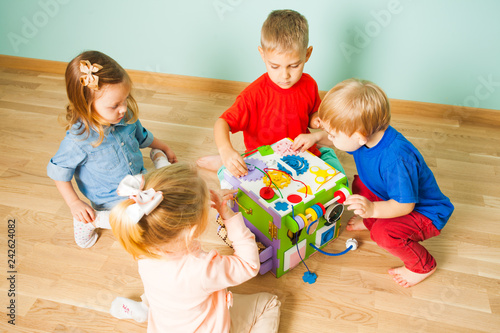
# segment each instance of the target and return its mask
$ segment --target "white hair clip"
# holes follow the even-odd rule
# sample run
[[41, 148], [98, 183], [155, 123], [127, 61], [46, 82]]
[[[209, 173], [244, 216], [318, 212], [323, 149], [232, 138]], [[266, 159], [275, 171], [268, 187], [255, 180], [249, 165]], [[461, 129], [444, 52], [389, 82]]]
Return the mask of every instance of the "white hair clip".
[[128, 174], [120, 183], [117, 189], [117, 194], [120, 196], [127, 196], [136, 202], [126, 208], [126, 213], [134, 223], [138, 223], [143, 216], [150, 213], [160, 204], [163, 199], [163, 193], [160, 191], [156, 191], [152, 188], [143, 191], [144, 183], [144, 176], [142, 174], [134, 176]]
[[104, 67], [96, 63], [92, 65], [89, 60], [80, 60], [80, 71], [83, 75], [80, 76], [80, 81], [83, 86], [86, 86], [93, 90], [98, 90], [99, 88], [98, 84], [99, 80], [99, 75], [94, 74]]

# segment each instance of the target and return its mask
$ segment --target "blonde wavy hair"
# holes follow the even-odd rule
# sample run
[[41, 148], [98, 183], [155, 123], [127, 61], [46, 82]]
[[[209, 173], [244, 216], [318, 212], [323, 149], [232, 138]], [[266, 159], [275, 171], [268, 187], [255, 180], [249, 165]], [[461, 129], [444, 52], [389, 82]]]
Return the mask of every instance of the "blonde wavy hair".
[[[99, 136], [98, 140], [92, 144], [95, 147], [99, 146], [104, 139], [104, 127], [109, 125], [94, 109], [94, 101], [99, 97], [104, 85], [113, 84], [125, 83], [132, 87], [132, 83], [126, 71], [114, 60], [105, 54], [98, 51], [84, 51], [68, 63], [65, 74], [66, 88], [69, 103], [66, 108], [66, 130], [70, 129], [76, 123], [81, 122], [82, 125], [79, 130], [78, 134], [86, 133], [87, 137], [90, 135], [90, 130], [93, 129], [98, 132]], [[79, 78], [84, 74], [80, 72], [80, 61], [88, 60], [92, 64], [98, 64], [103, 67], [95, 74], [99, 79], [98, 83], [99, 85], [98, 90], [93, 90], [86, 86], [82, 85]], [[127, 99], [127, 105], [128, 111], [124, 118], [127, 123], [134, 123], [138, 118], [138, 107], [136, 102], [131, 93]]]
[[294, 51], [304, 52], [307, 50], [309, 42], [309, 30], [308, 23], [305, 17], [296, 11], [290, 10], [275, 10], [269, 14], [261, 29], [261, 46], [264, 51], [276, 51], [280, 53], [288, 53]]
[[162, 252], [168, 251], [169, 248], [175, 249], [182, 248], [188, 249], [191, 240], [201, 235], [206, 228], [208, 219], [209, 207], [209, 191], [204, 180], [200, 178], [196, 169], [193, 165], [184, 163], [177, 163], [157, 170], [146, 175], [144, 189], [152, 188], [156, 191], [163, 191], [163, 199], [159, 206], [148, 215], [144, 215], [138, 223], [132, 222], [126, 212], [127, 207], [136, 202], [131, 199], [127, 199], [113, 208], [110, 215], [110, 225], [115, 236], [121, 244], [135, 259], [146, 258], [159, 258]]
[[322, 101], [318, 111], [319, 119], [330, 128], [326, 130], [334, 130], [342, 132], [349, 136], [357, 132], [367, 137], [379, 131], [384, 130], [388, 127], [391, 119], [390, 106], [389, 100], [383, 90], [375, 84], [369, 81], [356, 79], [352, 78], [341, 82], [331, 89], [325, 96]]

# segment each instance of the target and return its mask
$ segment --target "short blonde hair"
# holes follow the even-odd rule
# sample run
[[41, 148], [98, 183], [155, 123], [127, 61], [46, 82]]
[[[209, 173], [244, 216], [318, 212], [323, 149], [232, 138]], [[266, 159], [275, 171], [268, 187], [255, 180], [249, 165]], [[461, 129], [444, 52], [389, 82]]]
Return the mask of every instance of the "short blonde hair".
[[294, 51], [298, 51], [302, 52], [307, 50], [309, 41], [308, 23], [305, 17], [296, 11], [290, 10], [276, 10], [271, 12], [262, 26], [261, 35], [261, 46], [264, 51], [276, 51], [280, 53], [288, 53]]
[[194, 237], [201, 235], [207, 226], [209, 207], [209, 194], [207, 186], [204, 180], [200, 178], [196, 169], [193, 165], [184, 163], [176, 163], [154, 171], [146, 175], [144, 189], [152, 188], [157, 191], [163, 192], [163, 199], [159, 206], [148, 215], [144, 215], [138, 223], [131, 222], [125, 208], [136, 202], [130, 199], [123, 201], [112, 209], [110, 216], [110, 225], [115, 236], [121, 244], [135, 259], [142, 258], [159, 258], [158, 250], [179, 241], [186, 241], [181, 236], [196, 226]]
[[355, 79], [354, 78], [343, 81], [335, 86], [327, 93], [321, 103], [318, 114], [321, 121], [334, 130], [342, 132], [349, 136], [357, 132], [367, 137], [381, 130], [385, 130], [389, 125], [391, 117], [390, 110], [390, 103], [384, 91], [371, 81]]
[[[115, 60], [103, 53], [98, 51], [85, 51], [78, 55], [68, 63], [65, 74], [66, 88], [69, 103], [66, 109], [66, 129], [70, 129], [76, 123], [81, 122], [83, 125], [78, 134], [86, 133], [88, 137], [91, 127], [99, 133], [99, 139], [92, 145], [97, 146], [101, 144], [104, 138], [104, 126], [110, 126], [95, 111], [93, 106], [94, 102], [101, 92], [103, 85], [125, 83], [132, 87], [132, 83], [130, 78], [127, 73]], [[94, 90], [82, 85], [79, 78], [84, 74], [80, 72], [80, 61], [88, 60], [92, 64], [98, 64], [102, 66], [100, 70], [94, 74], [99, 78], [98, 85], [98, 90]], [[127, 99], [127, 107], [129, 111], [125, 116], [126, 123], [134, 123], [138, 118], [138, 107], [136, 102], [130, 93]]]

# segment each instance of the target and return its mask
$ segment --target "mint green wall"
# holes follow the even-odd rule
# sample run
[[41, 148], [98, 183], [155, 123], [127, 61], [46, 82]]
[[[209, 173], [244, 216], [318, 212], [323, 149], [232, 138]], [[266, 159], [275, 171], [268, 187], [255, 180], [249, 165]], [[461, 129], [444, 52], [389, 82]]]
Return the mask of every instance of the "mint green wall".
[[187, 0], [183, 1], [137, 0], [80, 1], [72, 0], [1, 0], [0, 5], [0, 54], [64, 61], [68, 61], [82, 50], [97, 49], [110, 55], [126, 68], [150, 71], [251, 82], [266, 70], [257, 51], [261, 24], [272, 9], [292, 8], [306, 15], [310, 25], [310, 44], [315, 48], [305, 70], [316, 79], [321, 90], [327, 90], [343, 79], [354, 77], [369, 79], [380, 85], [391, 98], [496, 109], [500, 109], [500, 2], [496, 0], [398, 0], [287, 0]]

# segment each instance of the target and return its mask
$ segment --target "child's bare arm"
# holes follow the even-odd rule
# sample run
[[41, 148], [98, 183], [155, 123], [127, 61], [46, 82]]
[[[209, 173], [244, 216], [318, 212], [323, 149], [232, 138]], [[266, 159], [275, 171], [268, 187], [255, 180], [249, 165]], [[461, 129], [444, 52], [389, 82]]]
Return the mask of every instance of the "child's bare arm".
[[79, 198], [74, 189], [71, 182], [61, 181], [55, 181], [56, 186], [66, 203], [70, 209], [73, 217], [82, 222], [88, 223], [94, 221], [95, 217], [95, 212], [93, 208]]
[[239, 177], [246, 175], [248, 171], [245, 163], [243, 159], [239, 153], [234, 149], [230, 141], [230, 128], [227, 122], [223, 119], [219, 118], [216, 122], [214, 126], [214, 134], [215, 142], [218, 148], [223, 164], [234, 176]]
[[373, 202], [360, 195], [351, 195], [346, 199], [344, 203], [348, 208], [350, 210], [354, 210], [355, 214], [363, 218], [392, 218], [406, 215], [412, 212], [415, 206], [415, 203], [400, 203], [392, 199], [385, 201], [379, 201]]

